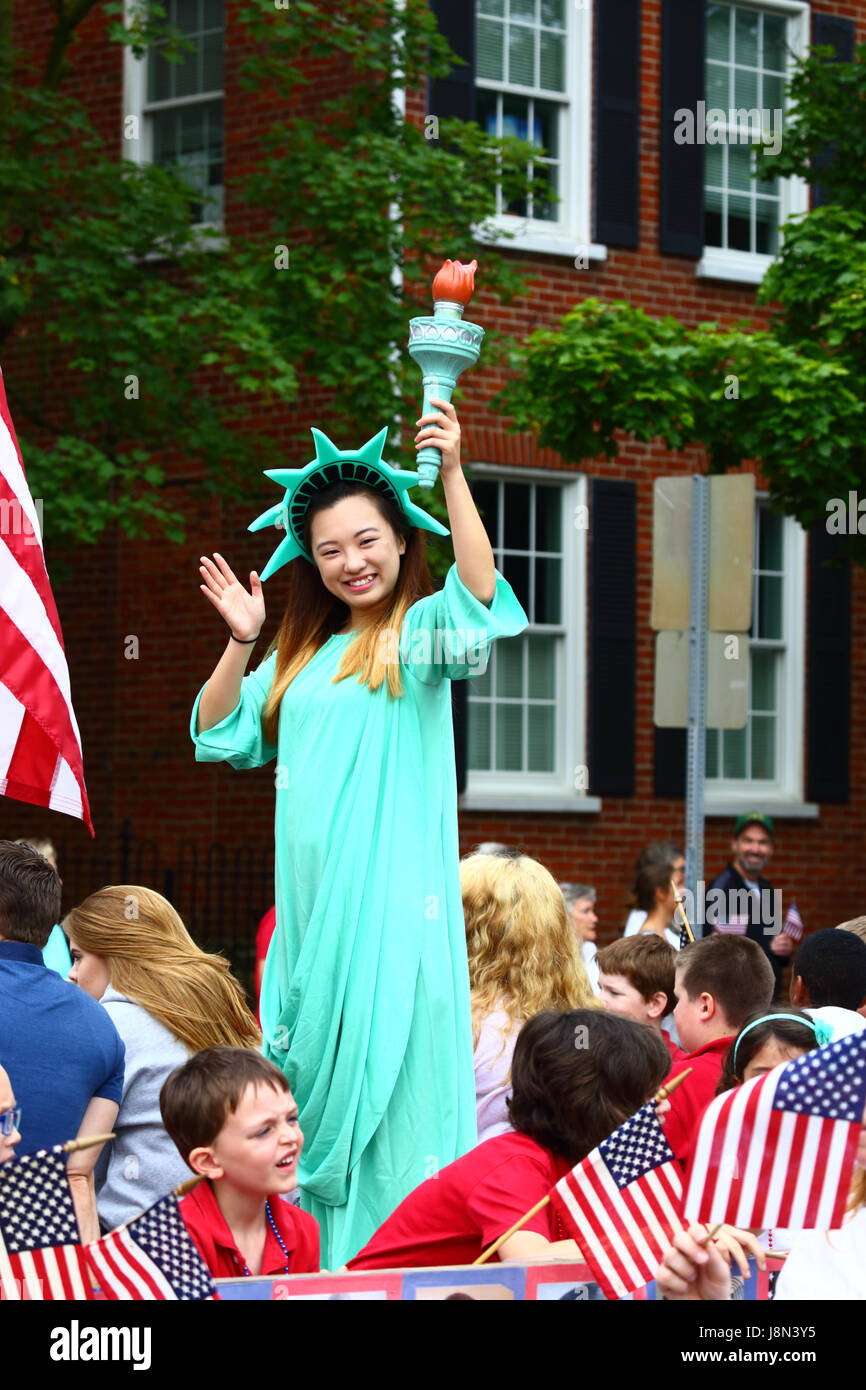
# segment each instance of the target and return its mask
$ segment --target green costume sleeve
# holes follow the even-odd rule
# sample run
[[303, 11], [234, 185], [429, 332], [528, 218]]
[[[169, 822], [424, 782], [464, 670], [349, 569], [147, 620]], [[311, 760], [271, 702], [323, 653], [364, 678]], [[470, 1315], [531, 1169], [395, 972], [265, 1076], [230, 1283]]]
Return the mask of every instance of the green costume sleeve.
[[423, 684], [435, 684], [444, 678], [461, 679], [481, 675], [486, 671], [490, 647], [494, 640], [519, 634], [527, 625], [527, 617], [508, 582], [497, 571], [495, 592], [489, 606], [476, 598], [460, 579], [456, 565], [452, 565], [442, 590], [419, 601], [409, 609], [401, 629], [400, 644], [401, 663]]
[[211, 762], [226, 761], [236, 769], [247, 769], [263, 765], [276, 757], [277, 748], [265, 740], [262, 727], [262, 713], [272, 682], [276, 659], [275, 652], [254, 671], [243, 679], [239, 701], [234, 710], [219, 723], [201, 734], [197, 732], [198, 712], [204, 686], [197, 696], [191, 715], [190, 731], [195, 747], [196, 761]]

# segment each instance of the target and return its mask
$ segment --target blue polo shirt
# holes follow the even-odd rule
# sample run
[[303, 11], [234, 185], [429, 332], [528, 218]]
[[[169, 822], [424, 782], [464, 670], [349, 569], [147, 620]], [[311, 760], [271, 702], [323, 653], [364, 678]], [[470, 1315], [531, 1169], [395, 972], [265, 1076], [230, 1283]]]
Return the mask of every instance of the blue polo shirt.
[[121, 1103], [124, 1072], [124, 1045], [106, 1010], [82, 990], [60, 977], [44, 965], [41, 951], [34, 945], [0, 940], [0, 1063], [9, 1074], [17, 1104], [22, 1107], [21, 1141], [16, 1150], [22, 1154], [74, 1139], [91, 1098], [98, 1097]]

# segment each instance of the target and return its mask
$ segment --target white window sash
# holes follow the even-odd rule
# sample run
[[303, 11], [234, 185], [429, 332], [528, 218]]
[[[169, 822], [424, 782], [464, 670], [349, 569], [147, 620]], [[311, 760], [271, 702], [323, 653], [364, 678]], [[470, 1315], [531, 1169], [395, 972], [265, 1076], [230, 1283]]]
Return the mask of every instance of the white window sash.
[[556, 809], [577, 809], [591, 800], [585, 789], [575, 789], [575, 769], [585, 763], [586, 557], [588, 532], [572, 525], [580, 507], [586, 507], [587, 486], [585, 476], [538, 469], [511, 469], [472, 463], [471, 472], [479, 478], [505, 482], [556, 483], [562, 490], [563, 601], [561, 625], [540, 624], [531, 628], [529, 634], [563, 634], [557, 645], [555, 738], [556, 744], [556, 770], [552, 773], [522, 772], [487, 772], [467, 770], [467, 785], [461, 804], [468, 810], [489, 805], [491, 801], [527, 804], [537, 798], [541, 810], [545, 801], [556, 804]]

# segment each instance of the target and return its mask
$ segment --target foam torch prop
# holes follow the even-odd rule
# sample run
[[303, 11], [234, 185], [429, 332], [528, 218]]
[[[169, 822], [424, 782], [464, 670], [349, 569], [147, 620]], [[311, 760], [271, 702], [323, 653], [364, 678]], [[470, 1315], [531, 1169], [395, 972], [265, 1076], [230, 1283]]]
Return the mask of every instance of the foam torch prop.
[[[434, 312], [432, 317], [417, 317], [410, 320], [408, 352], [421, 370], [423, 390], [422, 416], [432, 411], [431, 396], [450, 401], [460, 373], [478, 360], [484, 331], [480, 326], [461, 318], [473, 292], [476, 260], [465, 266], [458, 261], [446, 260], [433, 281]], [[418, 487], [429, 490], [434, 487], [441, 461], [441, 452], [435, 445], [427, 445], [417, 453]]]

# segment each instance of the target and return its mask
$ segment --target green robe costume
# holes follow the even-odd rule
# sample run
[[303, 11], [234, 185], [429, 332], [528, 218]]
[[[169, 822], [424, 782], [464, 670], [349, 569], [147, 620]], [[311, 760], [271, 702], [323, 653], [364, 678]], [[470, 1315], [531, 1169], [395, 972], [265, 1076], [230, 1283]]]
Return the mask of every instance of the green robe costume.
[[384, 685], [374, 692], [354, 677], [332, 683], [350, 635], [333, 635], [293, 681], [280, 704], [278, 748], [264, 741], [261, 715], [274, 673], [275, 653], [243, 680], [238, 707], [214, 728], [197, 735], [198, 695], [190, 723], [197, 759], [253, 768], [277, 757], [275, 846], [277, 922], [265, 969], [260, 1006], [266, 1054], [284, 1070], [299, 1108], [305, 1143], [299, 1167], [302, 1206], [320, 1222], [323, 1267], [337, 1268], [358, 1252], [409, 1191], [477, 1143], [468, 975], [460, 884], [450, 680], [484, 673], [490, 642], [520, 632], [528, 621], [510, 586], [500, 575], [491, 605], [480, 603], [462, 583], [454, 566], [442, 590], [413, 604], [404, 621], [399, 644], [404, 694], [392, 699]]

